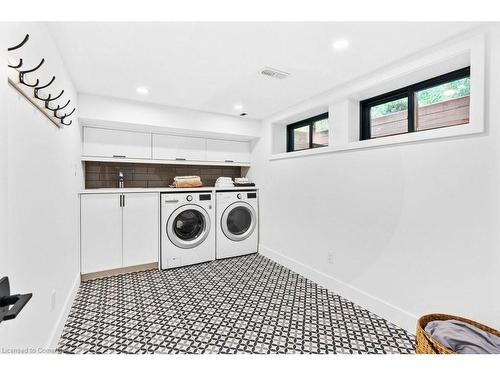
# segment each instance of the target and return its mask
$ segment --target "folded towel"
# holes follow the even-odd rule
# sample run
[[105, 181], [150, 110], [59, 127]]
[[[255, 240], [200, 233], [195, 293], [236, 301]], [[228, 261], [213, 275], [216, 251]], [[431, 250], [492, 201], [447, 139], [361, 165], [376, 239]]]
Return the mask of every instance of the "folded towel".
[[240, 184], [250, 183], [250, 180], [249, 179], [245, 177], [240, 177], [242, 178], [236, 178], [235, 177], [234, 182]]
[[215, 187], [220, 187], [224, 188], [229, 187], [234, 187], [233, 181], [232, 178], [228, 177], [220, 177], [216, 180]]
[[171, 186], [179, 188], [184, 188], [199, 187], [203, 186], [201, 179], [199, 176], [178, 176], [174, 178], [174, 182]]
[[444, 346], [456, 353], [465, 354], [500, 354], [500, 337], [489, 333], [467, 323], [456, 320], [447, 320], [445, 321], [430, 321], [425, 327], [425, 331], [436, 340]]

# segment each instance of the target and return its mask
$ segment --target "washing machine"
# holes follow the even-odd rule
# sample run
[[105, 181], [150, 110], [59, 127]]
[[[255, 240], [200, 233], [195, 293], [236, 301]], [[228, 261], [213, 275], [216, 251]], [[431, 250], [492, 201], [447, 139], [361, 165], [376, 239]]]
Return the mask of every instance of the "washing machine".
[[213, 194], [210, 190], [205, 192], [183, 192], [161, 193], [161, 269], [167, 269], [215, 260], [215, 204]]
[[216, 192], [216, 220], [217, 224], [216, 247], [216, 258], [219, 259], [249, 254], [257, 252], [258, 248], [258, 194], [257, 190], [229, 190]]

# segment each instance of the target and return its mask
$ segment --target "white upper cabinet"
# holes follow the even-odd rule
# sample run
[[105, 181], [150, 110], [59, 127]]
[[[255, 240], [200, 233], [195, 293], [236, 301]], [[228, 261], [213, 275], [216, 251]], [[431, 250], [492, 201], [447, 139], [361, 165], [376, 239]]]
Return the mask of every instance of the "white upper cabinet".
[[227, 140], [207, 139], [207, 160], [214, 161], [232, 163], [230, 162], [246, 163], [250, 163], [250, 143], [246, 142]]
[[138, 159], [160, 164], [163, 159], [179, 164], [190, 163], [188, 164], [217, 165], [232, 163], [246, 166], [250, 161], [250, 142], [219, 139], [208, 139], [200, 136], [144, 133], [145, 132], [87, 127], [83, 127], [83, 160], [92, 160], [96, 158]]
[[206, 161], [206, 139], [193, 137], [162, 134], [153, 134], [152, 137], [153, 152], [152, 150], [153, 159], [198, 161]]
[[151, 159], [151, 133], [146, 133], [136, 132], [116, 130], [98, 128], [84, 127], [83, 140], [83, 155], [88, 156], [124, 158]]

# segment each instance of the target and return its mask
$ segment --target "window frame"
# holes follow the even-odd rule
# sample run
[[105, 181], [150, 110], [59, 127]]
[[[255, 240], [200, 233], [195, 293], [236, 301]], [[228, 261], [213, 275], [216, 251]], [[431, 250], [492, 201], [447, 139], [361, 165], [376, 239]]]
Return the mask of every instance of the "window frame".
[[[397, 135], [412, 133], [417, 131], [415, 127], [415, 93], [430, 88], [464, 78], [470, 78], [470, 66], [435, 77], [395, 90], [364, 100], [360, 102], [360, 141], [389, 137]], [[408, 131], [403, 133], [391, 134], [374, 138], [371, 137], [371, 120], [370, 111], [372, 107], [396, 100], [406, 98], [408, 102]], [[432, 129], [426, 129], [420, 131], [434, 130]], [[457, 125], [449, 125], [448, 128]]]
[[[294, 152], [320, 148], [329, 146], [327, 145], [321, 145], [313, 148], [313, 133], [314, 123], [320, 120], [329, 119], [329, 112], [326, 112], [319, 115], [315, 116], [290, 124], [286, 126], [287, 138], [286, 153]], [[294, 130], [308, 125], [309, 131], [308, 133], [309, 137], [309, 143], [308, 147], [298, 150], [293, 150], [294, 140]], [[330, 129], [327, 130], [330, 132]]]

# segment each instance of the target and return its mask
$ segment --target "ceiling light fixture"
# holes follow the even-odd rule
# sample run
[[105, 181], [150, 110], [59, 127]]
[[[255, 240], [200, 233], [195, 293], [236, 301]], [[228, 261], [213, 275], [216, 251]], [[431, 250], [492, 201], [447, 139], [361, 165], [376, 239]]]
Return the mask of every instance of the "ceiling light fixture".
[[234, 109], [237, 110], [238, 110], [238, 111], [243, 109], [243, 105], [239, 104], [235, 104], [237, 105], [234, 105]]
[[149, 91], [146, 87], [137, 87], [136, 90], [137, 93], [141, 95], [146, 95], [150, 92]]
[[350, 43], [349, 42], [347, 39], [339, 39], [333, 43], [333, 48], [336, 50], [342, 50], [348, 47]]

